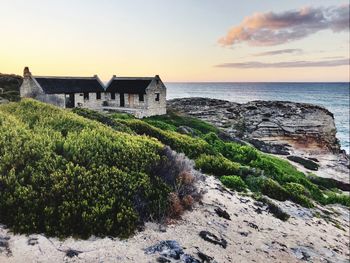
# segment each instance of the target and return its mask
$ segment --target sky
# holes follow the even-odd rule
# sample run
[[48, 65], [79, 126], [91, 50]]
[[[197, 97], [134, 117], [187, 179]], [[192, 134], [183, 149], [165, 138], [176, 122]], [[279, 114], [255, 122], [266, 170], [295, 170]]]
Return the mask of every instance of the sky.
[[300, 0], [287, 1], [273, 0], [175, 0], [130, 0], [126, 1], [112, 0], [64, 0], [56, 1], [34, 0], [0, 0], [0, 73], [22, 74], [24, 66], [28, 66], [33, 75], [50, 76], [91, 76], [97, 74], [103, 81], [108, 81], [112, 75], [123, 76], [149, 76], [160, 75], [164, 82], [210, 82], [311, 81], [349, 81], [349, 1], [325, 0], [312, 1]]

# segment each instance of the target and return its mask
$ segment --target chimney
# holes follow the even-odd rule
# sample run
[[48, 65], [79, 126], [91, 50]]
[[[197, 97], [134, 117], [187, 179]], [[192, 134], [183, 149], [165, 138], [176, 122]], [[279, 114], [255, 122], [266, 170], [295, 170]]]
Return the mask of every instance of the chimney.
[[154, 77], [156, 81], [157, 85], [158, 84], [160, 83], [160, 79], [159, 75], [155, 75], [155, 77]]
[[24, 78], [28, 78], [32, 76], [32, 75], [28, 67], [25, 67], [23, 72], [23, 76]]

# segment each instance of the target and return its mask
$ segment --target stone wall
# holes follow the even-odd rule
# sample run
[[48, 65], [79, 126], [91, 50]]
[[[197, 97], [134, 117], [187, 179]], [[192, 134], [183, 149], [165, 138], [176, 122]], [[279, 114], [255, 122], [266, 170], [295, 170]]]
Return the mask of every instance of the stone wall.
[[[161, 115], [166, 114], [166, 90], [165, 86], [161, 82], [157, 83], [157, 81], [153, 80], [149, 87], [146, 89], [146, 93], [145, 100], [147, 107], [147, 116], [157, 115]], [[159, 93], [159, 101], [156, 101], [156, 94]]]
[[87, 108], [97, 110], [102, 110], [104, 100], [105, 102], [106, 100], [106, 94], [103, 92], [101, 92], [101, 99], [97, 99], [97, 97], [96, 93], [89, 93], [89, 99], [87, 100], [84, 99], [84, 94], [82, 93], [76, 93], [75, 96], [75, 107]]
[[[116, 107], [119, 111], [123, 111], [134, 114], [137, 118], [141, 118], [156, 115], [161, 115], [166, 114], [166, 89], [164, 85], [160, 82], [157, 83], [157, 80], [154, 79], [150, 84], [150, 85], [146, 90], [146, 94], [144, 94], [144, 101], [139, 101], [139, 94], [130, 94], [124, 93], [124, 100], [125, 104], [124, 107], [120, 107], [120, 94], [116, 93], [115, 96], [115, 100], [111, 100], [111, 93], [105, 93], [105, 99], [107, 103], [108, 107]], [[159, 95], [159, 101], [156, 101], [157, 92]]]
[[[146, 94], [144, 94], [144, 101], [140, 101], [139, 94], [124, 94], [124, 100], [125, 104], [124, 107], [120, 107], [120, 94], [116, 93], [114, 101], [111, 98], [111, 93], [101, 92], [101, 99], [97, 99], [96, 93], [89, 93], [89, 99], [84, 99], [84, 93], [78, 93], [74, 94], [74, 107], [88, 108], [95, 110], [103, 110], [105, 106], [118, 108], [117, 111], [124, 111], [133, 114], [138, 118], [148, 117], [149, 116], [166, 114], [166, 88], [162, 82], [157, 79], [153, 79], [149, 86], [146, 90]], [[69, 96], [65, 94], [45, 94], [44, 92], [34, 79], [30, 76], [25, 76], [22, 84], [20, 88], [20, 93], [21, 97], [37, 99], [37, 100], [64, 108], [66, 107], [66, 102]], [[157, 94], [159, 94], [159, 100], [156, 100]]]
[[20, 96], [24, 98], [31, 98], [47, 103], [55, 105], [61, 107], [65, 107], [65, 98], [64, 94], [45, 94], [43, 90], [36, 83], [33, 79], [33, 78], [29, 76], [25, 76], [23, 80], [23, 82], [20, 88]]

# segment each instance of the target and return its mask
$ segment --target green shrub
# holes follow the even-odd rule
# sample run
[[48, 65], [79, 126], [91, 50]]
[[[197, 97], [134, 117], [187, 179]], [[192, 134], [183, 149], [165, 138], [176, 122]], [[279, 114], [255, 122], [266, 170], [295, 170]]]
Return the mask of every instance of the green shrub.
[[157, 116], [153, 116], [148, 118], [143, 119], [147, 122], [152, 121], [160, 121], [164, 123], [166, 123], [175, 127], [183, 126], [187, 126], [191, 128], [195, 131], [197, 135], [208, 134], [206, 133], [212, 132], [217, 133], [218, 129], [214, 126], [197, 118], [195, 118], [179, 114], [170, 110], [169, 109], [166, 115]]
[[258, 159], [258, 151], [254, 148], [250, 146], [244, 145], [240, 145], [236, 143], [225, 143], [223, 149], [222, 147], [221, 153], [227, 158], [233, 161], [247, 165], [254, 161]]
[[222, 176], [221, 178], [220, 176], [220, 181], [227, 187], [233, 190], [242, 192], [246, 191], [247, 187], [247, 186], [243, 180], [238, 176]]
[[314, 206], [310, 199], [309, 198], [310, 194], [308, 190], [302, 185], [297, 183], [288, 183], [284, 185], [284, 188], [288, 191], [289, 195], [289, 198], [293, 201], [302, 205], [302, 206], [309, 207], [309, 208]]
[[277, 205], [273, 202], [267, 198], [260, 195], [258, 195], [254, 197], [256, 200], [261, 202], [267, 205], [267, 208], [270, 213], [274, 215], [273, 216], [283, 221], [287, 221], [290, 217], [290, 215], [285, 212]]
[[72, 111], [76, 114], [77, 114], [83, 117], [91, 120], [95, 120], [101, 123], [111, 127], [115, 130], [118, 131], [125, 132], [131, 134], [133, 134], [132, 130], [118, 120], [111, 117], [106, 114], [95, 111], [88, 109], [78, 108], [74, 108]]
[[287, 200], [289, 196], [287, 191], [277, 182], [270, 178], [265, 177], [261, 176], [260, 177], [248, 176], [246, 180], [247, 185], [248, 185], [251, 190], [256, 192], [261, 193], [279, 201], [283, 201]]
[[285, 189], [290, 193], [294, 194], [295, 195], [305, 195], [309, 196], [309, 192], [307, 191], [303, 185], [296, 183], [288, 183], [284, 185]]
[[131, 119], [135, 119], [135, 118], [132, 114], [124, 113], [115, 113], [111, 114], [111, 116], [112, 118], [117, 120], [119, 119], [126, 120]]
[[309, 173], [307, 177], [308, 180], [318, 186], [319, 186], [324, 189], [330, 189], [328, 190], [338, 189], [349, 192], [350, 190], [350, 184], [344, 183], [336, 180], [332, 178], [325, 178], [317, 176], [314, 174]]
[[[206, 173], [218, 176], [226, 186], [239, 190], [246, 187], [242, 179], [251, 190], [281, 201], [289, 199], [310, 208], [313, 200], [322, 204], [339, 203], [350, 207], [350, 196], [337, 194], [333, 191], [322, 191], [319, 186], [326, 184], [321, 180], [311, 181], [288, 162], [260, 152], [251, 147], [223, 141], [217, 136], [217, 129], [201, 121], [194, 121], [191, 126], [192, 119], [174, 114], [149, 118], [144, 121], [134, 119], [130, 116], [110, 115], [82, 109], [76, 109], [72, 112], [25, 98], [21, 103], [11, 103], [0, 107], [0, 221], [18, 232], [41, 232], [51, 235], [113, 235], [126, 236], [133, 232], [137, 225], [149, 217], [156, 218], [162, 217], [169, 206], [169, 193], [176, 190], [179, 174], [190, 166], [184, 155], [175, 153], [163, 145], [169, 145], [172, 149], [185, 154], [196, 161], [196, 167]], [[197, 194], [191, 183], [176, 197], [183, 207], [191, 205]], [[201, 138], [180, 134], [172, 130], [181, 125], [192, 127]], [[271, 210], [284, 220], [287, 216], [270, 204]], [[192, 175], [182, 172], [183, 181], [192, 182]]]
[[125, 124], [138, 134], [143, 135], [147, 135], [156, 138], [164, 144], [170, 146], [174, 150], [178, 152], [184, 153], [190, 158], [195, 158], [204, 153], [210, 154], [212, 151], [212, 149], [208, 143], [201, 139], [197, 138], [193, 138], [189, 136], [170, 131], [165, 131], [155, 127], [140, 120], [131, 120], [129, 121], [125, 121]]
[[162, 153], [164, 146], [156, 140], [143, 136], [131, 135], [116, 131], [97, 122], [89, 120], [67, 111], [35, 101], [26, 99], [21, 102], [0, 106], [0, 222], [5, 224], [16, 232], [27, 233], [45, 233], [49, 235], [62, 236], [74, 235], [85, 237], [92, 235], [115, 235], [124, 237], [132, 233], [138, 224], [149, 217], [156, 218], [163, 215], [166, 209], [171, 188], [154, 175], [154, 169], [164, 157]]
[[236, 174], [238, 173], [240, 169], [240, 165], [229, 160], [222, 156], [202, 155], [197, 159], [196, 160], [196, 168], [199, 169], [205, 173], [210, 174], [217, 176], [221, 176], [225, 175]]
[[159, 128], [163, 130], [173, 131], [175, 132], [177, 128], [175, 126], [162, 121], [149, 119], [147, 119], [144, 121], [151, 125], [155, 127]]
[[323, 204], [334, 204], [336, 203], [341, 204], [345, 206], [350, 207], [350, 195], [348, 194], [338, 194], [331, 191], [328, 191], [324, 194], [326, 194], [326, 196], [323, 202]]

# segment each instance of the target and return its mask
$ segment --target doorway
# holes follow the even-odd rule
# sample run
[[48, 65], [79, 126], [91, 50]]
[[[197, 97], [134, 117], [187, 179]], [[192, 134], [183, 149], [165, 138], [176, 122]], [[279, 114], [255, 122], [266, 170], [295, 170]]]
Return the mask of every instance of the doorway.
[[120, 107], [124, 107], [125, 106], [125, 102], [124, 93], [121, 93], [120, 96]]
[[128, 97], [129, 107], [133, 108], [134, 106], [134, 94], [128, 94]]
[[65, 107], [68, 108], [74, 108], [75, 106], [75, 94], [73, 93], [69, 93], [71, 94], [65, 94]]

